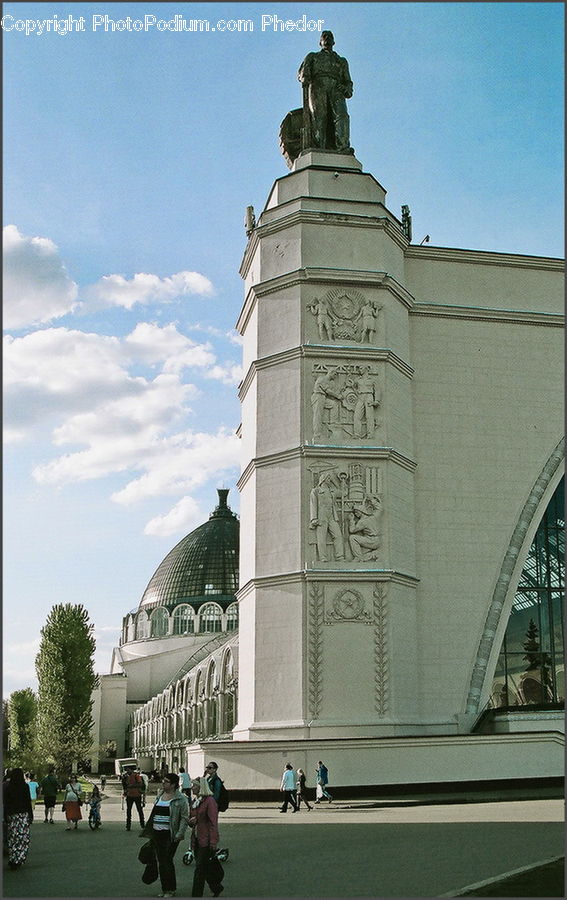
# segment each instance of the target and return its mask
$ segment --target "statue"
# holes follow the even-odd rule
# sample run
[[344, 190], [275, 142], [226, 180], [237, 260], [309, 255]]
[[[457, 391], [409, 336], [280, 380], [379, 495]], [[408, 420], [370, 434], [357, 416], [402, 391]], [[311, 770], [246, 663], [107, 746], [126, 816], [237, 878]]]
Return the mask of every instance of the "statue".
[[352, 511], [349, 527], [349, 540], [350, 548], [356, 560], [362, 561], [369, 560], [375, 560], [379, 557], [377, 551], [381, 544], [380, 525], [382, 510], [379, 498], [368, 498], [363, 507], [355, 507]]
[[303, 86], [304, 96], [304, 121], [302, 146], [304, 150], [314, 148], [350, 154], [354, 152], [350, 146], [349, 123], [346, 100], [352, 96], [353, 88], [347, 60], [341, 57], [333, 50], [334, 40], [332, 32], [323, 30], [320, 41], [321, 50], [307, 55], [300, 67], [297, 77]]
[[334, 560], [340, 560], [344, 558], [344, 551], [343, 538], [338, 519], [334, 495], [331, 485], [333, 481], [333, 475], [329, 471], [320, 475], [318, 485], [310, 491], [310, 528], [315, 531], [317, 553], [319, 561], [328, 562], [327, 551], [327, 542], [329, 533], [333, 541]]
[[330, 372], [321, 374], [316, 378], [311, 397], [313, 420], [313, 434], [315, 439], [325, 436], [324, 414], [325, 410], [330, 410], [330, 426], [339, 425], [339, 412], [341, 399], [336, 370], [331, 370]]

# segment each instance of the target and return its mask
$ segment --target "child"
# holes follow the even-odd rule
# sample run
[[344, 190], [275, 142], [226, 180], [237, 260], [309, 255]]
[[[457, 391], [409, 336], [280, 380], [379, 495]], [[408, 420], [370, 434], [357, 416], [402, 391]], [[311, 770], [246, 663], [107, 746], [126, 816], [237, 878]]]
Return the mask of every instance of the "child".
[[101, 825], [101, 821], [100, 810], [102, 800], [98, 786], [94, 785], [92, 791], [89, 803], [91, 813], [93, 813], [95, 821], [98, 822], [99, 826]]

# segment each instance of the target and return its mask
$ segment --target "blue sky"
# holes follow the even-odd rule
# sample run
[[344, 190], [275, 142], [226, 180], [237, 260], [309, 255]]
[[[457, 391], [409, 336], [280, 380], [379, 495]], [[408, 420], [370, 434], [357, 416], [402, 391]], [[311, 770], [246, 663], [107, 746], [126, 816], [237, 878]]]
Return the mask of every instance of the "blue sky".
[[[243, 296], [238, 270], [246, 242], [243, 221], [247, 204], [261, 212], [273, 180], [288, 172], [278, 146], [278, 126], [288, 111], [302, 104], [296, 69], [306, 53], [317, 48], [318, 32], [262, 30], [262, 15], [322, 21], [335, 33], [337, 51], [348, 58], [356, 92], [349, 104], [352, 143], [359, 161], [386, 187], [388, 207], [399, 217], [401, 203], [411, 207], [415, 243], [429, 233], [433, 245], [551, 256], [563, 255], [563, 4], [557, 3], [6, 3], [4, 12], [4, 92], [5, 400], [4, 517], [4, 694], [35, 683], [34, 662], [41, 627], [54, 602], [83, 602], [96, 626], [98, 670], [107, 671], [123, 613], [135, 607], [156, 566], [174, 544], [209, 515], [219, 486], [231, 487], [230, 505], [238, 511], [238, 400], [241, 348], [234, 328]], [[170, 21], [177, 14], [188, 20], [251, 20], [254, 30], [197, 32], [92, 30], [92, 16]], [[26, 34], [19, 22], [64, 19], [69, 15], [86, 19], [83, 32]]]

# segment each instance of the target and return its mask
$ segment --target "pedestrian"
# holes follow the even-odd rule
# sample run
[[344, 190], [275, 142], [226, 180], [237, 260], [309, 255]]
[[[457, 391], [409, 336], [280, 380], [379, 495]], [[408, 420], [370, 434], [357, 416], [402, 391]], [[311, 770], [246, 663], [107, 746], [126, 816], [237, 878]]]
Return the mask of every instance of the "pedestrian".
[[219, 896], [224, 889], [222, 882], [224, 875], [224, 870], [216, 856], [219, 838], [218, 827], [218, 807], [207, 778], [202, 777], [192, 782], [192, 792], [194, 797], [189, 823], [193, 828], [191, 844], [195, 859], [195, 869], [192, 890], [192, 897], [202, 897], [206, 881], [214, 897]]
[[3, 782], [3, 797], [4, 815], [6, 823], [6, 841], [8, 853], [8, 865], [10, 869], [17, 869], [21, 867], [27, 858], [30, 842], [30, 827], [33, 820], [33, 813], [30, 793], [22, 768], [15, 768], [10, 771], [8, 779]]
[[176, 876], [174, 864], [174, 857], [179, 844], [184, 838], [189, 822], [189, 804], [187, 798], [179, 789], [179, 776], [174, 773], [165, 773], [162, 782], [162, 789], [158, 793], [148, 820], [141, 834], [149, 838], [156, 856], [162, 890], [161, 897], [174, 897], [176, 889]]
[[140, 827], [144, 828], [145, 822], [142, 803], [142, 798], [145, 792], [145, 784], [139, 773], [135, 771], [134, 767], [129, 767], [126, 774], [123, 779], [123, 796], [126, 800], [126, 830], [131, 830], [132, 807], [135, 805], [138, 813]]
[[41, 790], [44, 800], [44, 823], [54, 824], [53, 818], [55, 806], [57, 801], [57, 795], [59, 788], [59, 783], [55, 773], [54, 766], [50, 765], [48, 769], [48, 774], [42, 779], [41, 786]]
[[103, 793], [104, 792], [106, 785], [106, 775], [102, 774], [100, 778], [100, 789]]
[[142, 802], [142, 807], [145, 807], [146, 802], [146, 798], [149, 782], [149, 778], [139, 767], [135, 769], [137, 773], [141, 778], [143, 782], [143, 791], [141, 800]]
[[204, 772], [204, 776], [207, 780], [212, 793], [217, 804], [219, 801], [222, 782], [218, 774], [218, 764], [212, 760], [206, 766]]
[[326, 789], [328, 782], [328, 770], [322, 761], [318, 761], [318, 765], [316, 771], [316, 780], [318, 788], [317, 791], [317, 797], [314, 803], [319, 803], [321, 798], [324, 797], [330, 802], [332, 802], [332, 797]]
[[279, 811], [286, 814], [289, 803], [292, 805], [294, 813], [298, 811], [298, 807], [296, 799], [296, 776], [291, 763], [286, 763], [282, 776], [280, 791], [284, 793], [283, 805]]
[[100, 809], [102, 800], [98, 786], [94, 785], [91, 794], [89, 802], [90, 812], [93, 816], [96, 823], [97, 821], [100, 828], [101, 824], [101, 820]]
[[67, 822], [66, 830], [72, 830], [71, 823], [74, 825], [74, 830], [78, 829], [78, 822], [82, 819], [81, 806], [83, 802], [81, 795], [82, 793], [82, 787], [77, 778], [77, 774], [72, 773], [65, 788], [65, 793], [63, 805]]
[[35, 809], [37, 799], [38, 795], [39, 783], [35, 779], [35, 774], [32, 772], [30, 772], [25, 775], [26, 782], [27, 781], [30, 794], [32, 809], [32, 814]]
[[188, 797], [189, 801], [191, 798], [191, 790], [192, 780], [188, 772], [187, 773], [185, 769], [182, 765], [179, 769], [180, 788], [184, 794]]
[[306, 796], [306, 777], [302, 768], [298, 768], [297, 773], [297, 808], [300, 809], [302, 800], [304, 802], [308, 810], [311, 811], [313, 807], [309, 803]]

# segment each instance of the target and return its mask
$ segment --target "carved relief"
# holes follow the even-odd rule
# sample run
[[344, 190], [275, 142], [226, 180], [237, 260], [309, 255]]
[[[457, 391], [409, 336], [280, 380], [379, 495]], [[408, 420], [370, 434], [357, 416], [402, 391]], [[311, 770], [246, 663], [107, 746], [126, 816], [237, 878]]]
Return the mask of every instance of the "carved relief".
[[313, 440], [373, 440], [377, 429], [382, 423], [379, 412], [382, 396], [379, 371], [376, 366], [348, 363], [337, 365], [314, 363], [312, 370], [314, 385], [311, 396]]
[[339, 623], [361, 623], [367, 625], [372, 625], [372, 618], [365, 608], [365, 601], [363, 596], [360, 592], [350, 588], [345, 588], [337, 593], [331, 601], [330, 608], [328, 608], [325, 623], [327, 625], [331, 625]]
[[348, 561], [361, 562], [380, 560], [382, 541], [382, 487], [381, 470], [377, 467], [358, 463], [330, 465], [323, 463], [310, 467], [313, 477], [313, 487], [310, 492], [309, 503], [309, 542], [311, 559], [320, 563]]
[[323, 590], [318, 584], [310, 584], [309, 608], [308, 652], [309, 656], [309, 701], [311, 717], [318, 718], [322, 697], [322, 646], [323, 642], [321, 630], [321, 626], [323, 621], [324, 607]]
[[382, 716], [386, 714], [389, 706], [389, 662], [388, 655], [387, 622], [386, 589], [383, 585], [377, 584], [373, 593], [374, 635], [374, 665], [375, 695], [375, 710]]
[[359, 292], [351, 290], [346, 291], [340, 288], [328, 291], [324, 297], [315, 297], [307, 308], [316, 318], [320, 341], [333, 341], [337, 340], [374, 343], [378, 316], [382, 306], [375, 300], [368, 300]]

